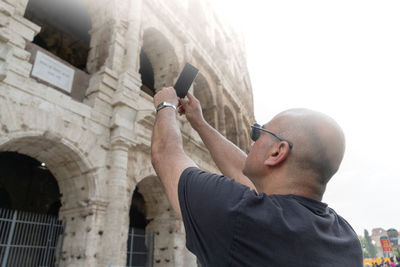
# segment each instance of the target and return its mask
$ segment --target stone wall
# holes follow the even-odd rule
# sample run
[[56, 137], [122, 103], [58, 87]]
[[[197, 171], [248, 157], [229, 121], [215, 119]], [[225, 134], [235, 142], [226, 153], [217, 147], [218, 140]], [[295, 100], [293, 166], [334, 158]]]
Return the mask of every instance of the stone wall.
[[[67, 222], [61, 259], [62, 266], [124, 266], [126, 262], [126, 244], [128, 236], [129, 214], [133, 193], [136, 187], [145, 200], [147, 225], [146, 230], [154, 232], [154, 266], [197, 266], [196, 259], [185, 247], [184, 225], [172, 211], [150, 161], [150, 143], [155, 114], [151, 95], [141, 90], [142, 84], [140, 74], [140, 52], [144, 51], [152, 64], [156, 89], [173, 84], [186, 61], [200, 68], [200, 74], [191, 90], [202, 102], [205, 118], [222, 133], [230, 138], [247, 152], [250, 145], [247, 131], [250, 123], [254, 121], [251, 86], [245, 60], [242, 41], [229, 26], [223, 23], [209, 7], [208, 2], [197, 0], [180, 1], [142, 0], [97, 1], [81, 0], [91, 20], [90, 45], [86, 66], [89, 84], [84, 90], [83, 99], [77, 99], [48, 83], [44, 83], [30, 76], [34, 62], [26, 48], [40, 31], [40, 27], [23, 16], [29, 0], [0, 0], [0, 151], [18, 152], [45, 163], [56, 179], [62, 196], [59, 217]], [[185, 118], [179, 117], [178, 121], [183, 135], [185, 152], [202, 168], [208, 171], [218, 172], [199, 136], [191, 128]]]

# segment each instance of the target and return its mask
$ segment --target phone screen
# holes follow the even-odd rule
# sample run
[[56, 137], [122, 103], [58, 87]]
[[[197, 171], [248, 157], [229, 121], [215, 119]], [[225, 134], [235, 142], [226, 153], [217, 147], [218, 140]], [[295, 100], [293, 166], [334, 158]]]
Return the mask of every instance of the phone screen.
[[177, 93], [177, 97], [183, 98], [185, 97], [190, 87], [194, 81], [199, 71], [198, 69], [189, 63], [186, 63], [176, 82], [174, 87]]

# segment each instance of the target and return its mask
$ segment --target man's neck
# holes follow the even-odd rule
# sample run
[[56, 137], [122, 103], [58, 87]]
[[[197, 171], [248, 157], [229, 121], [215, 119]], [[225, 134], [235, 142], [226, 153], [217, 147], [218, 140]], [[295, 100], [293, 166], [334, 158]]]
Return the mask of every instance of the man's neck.
[[[256, 186], [259, 193], [263, 192], [269, 195], [296, 195], [313, 199], [321, 201], [326, 187], [310, 182], [298, 181], [290, 179], [270, 179], [270, 176], [269, 178], [268, 178], [270, 182], [259, 183], [258, 182]], [[268, 181], [266, 178], [262, 181]]]

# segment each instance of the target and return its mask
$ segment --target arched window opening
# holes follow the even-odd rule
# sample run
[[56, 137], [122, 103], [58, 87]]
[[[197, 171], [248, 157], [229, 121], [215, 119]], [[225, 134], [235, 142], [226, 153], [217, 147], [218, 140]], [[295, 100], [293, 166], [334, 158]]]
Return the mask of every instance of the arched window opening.
[[198, 75], [194, 84], [194, 96], [199, 100], [201, 105], [204, 118], [209, 124], [215, 128], [216, 126], [216, 122], [215, 124], [216, 118], [216, 106], [213, 100], [210, 87], [207, 81], [204, 77], [203, 75], [199, 74]]
[[5, 199], [5, 202], [0, 201], [0, 208], [5, 208], [51, 215], [57, 215], [61, 205], [60, 198], [61, 196], [57, 182], [52, 174], [47, 168], [45, 164], [40, 162], [33, 158], [14, 152], [0, 152], [0, 199]]
[[142, 82], [144, 86], [142, 88], [145, 92], [147, 87], [148, 88], [147, 92], [152, 96], [158, 90], [165, 86], [172, 86], [175, 78], [178, 76], [179, 63], [174, 48], [161, 32], [153, 28], [145, 29], [143, 36], [143, 44], [140, 57], [140, 67], [143, 71], [139, 71], [142, 76]]
[[60, 200], [61, 194], [60, 194], [57, 182], [52, 174], [47, 168], [45, 162], [40, 162], [33, 158], [14, 152], [0, 152], [0, 229], [4, 238], [0, 238], [0, 252], [10, 251], [7, 253], [0, 253], [0, 261], [8, 266], [56, 266], [56, 251], [62, 244], [60, 237], [63, 235], [63, 229], [62, 222], [58, 220], [58, 214], [61, 204]]
[[230, 109], [229, 108], [225, 106], [224, 109], [225, 120], [226, 136], [228, 139], [236, 145], [238, 145], [238, 138], [237, 129], [234, 116]]
[[57, 1], [55, 0], [29, 0], [24, 17], [41, 27], [40, 33], [34, 38], [33, 43], [39, 46], [81, 70], [86, 71], [86, 65], [88, 56], [90, 40], [89, 30], [91, 29], [91, 21], [88, 13], [85, 7], [80, 0]]
[[146, 210], [145, 201], [142, 194], [138, 192], [138, 187], [136, 187], [132, 199], [131, 207], [130, 212], [130, 222], [128, 239], [127, 248], [127, 266], [146, 266], [150, 260], [149, 255], [149, 250], [147, 247], [146, 243], [148, 243], [148, 237], [145, 230], [147, 225], [149, 222], [146, 218]]
[[142, 48], [140, 55], [140, 67], [139, 72], [141, 76], [142, 83], [141, 90], [142, 90], [153, 97], [155, 93], [154, 82], [154, 73], [152, 65], [146, 53], [145, 53]]
[[140, 228], [141, 229], [145, 229], [146, 225], [148, 224], [148, 220], [146, 218], [146, 212], [145, 201], [141, 193], [138, 192], [138, 188], [136, 186], [136, 188], [133, 195], [132, 200], [130, 212], [130, 227]]

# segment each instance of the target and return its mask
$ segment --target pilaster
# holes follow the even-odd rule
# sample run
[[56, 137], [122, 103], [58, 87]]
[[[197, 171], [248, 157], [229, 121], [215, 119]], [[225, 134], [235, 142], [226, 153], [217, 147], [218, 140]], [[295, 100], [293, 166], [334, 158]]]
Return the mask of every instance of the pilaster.
[[126, 143], [118, 141], [113, 143], [109, 155], [110, 169], [108, 173], [108, 177], [106, 182], [107, 186], [108, 201], [107, 214], [105, 221], [102, 243], [102, 257], [101, 266], [106, 266], [110, 265], [119, 266], [125, 266], [127, 249], [126, 248], [128, 236], [130, 203], [131, 195], [131, 190], [129, 187], [127, 176], [128, 152], [128, 147]]
[[29, 76], [32, 65], [28, 62], [30, 54], [25, 51], [26, 42], [32, 41], [35, 35], [40, 31], [40, 27], [34, 24], [16, 12], [21, 9], [23, 3], [20, 1], [12, 2], [14, 1], [0, 1], [0, 81], [5, 81], [11, 70], [14, 75], [19, 76], [18, 79], [26, 80]]
[[128, 71], [132, 73], [138, 73], [140, 64], [140, 59], [141, 41], [141, 32], [142, 12], [143, 12], [142, 8], [143, 0], [137, 0], [133, 1], [130, 1], [129, 13], [128, 18], [128, 25], [126, 35], [125, 43], [126, 53], [124, 61], [124, 66], [123, 71]]
[[65, 221], [65, 230], [60, 258], [60, 265], [63, 266], [73, 267], [88, 266], [99, 266], [98, 261], [101, 256], [101, 247], [103, 243], [103, 226], [102, 222], [105, 221], [107, 204], [104, 200], [88, 200], [80, 203], [78, 207], [67, 209], [61, 208], [59, 217]]

